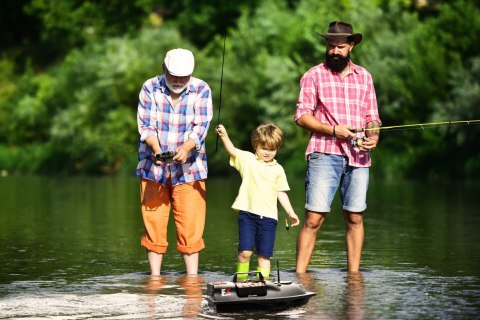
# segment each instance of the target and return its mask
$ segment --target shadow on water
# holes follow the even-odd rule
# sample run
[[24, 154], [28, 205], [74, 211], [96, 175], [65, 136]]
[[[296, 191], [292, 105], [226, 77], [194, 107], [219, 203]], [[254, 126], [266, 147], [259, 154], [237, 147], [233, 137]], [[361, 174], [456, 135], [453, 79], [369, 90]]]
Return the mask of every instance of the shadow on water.
[[[192, 277], [184, 274], [183, 260], [176, 250], [174, 226], [169, 227], [169, 250], [165, 256], [162, 277], [149, 278], [145, 252], [140, 246], [140, 238], [143, 232], [139, 209], [138, 180], [129, 178], [80, 178], [58, 179], [31, 177], [9, 177], [0, 179], [0, 305], [0, 319], [93, 319], [179, 319], [190, 318], [237, 319], [475, 319], [480, 313], [480, 234], [478, 228], [480, 221], [477, 204], [479, 184], [449, 183], [429, 185], [407, 182], [372, 182], [366, 216], [366, 238], [361, 272], [349, 274], [345, 270], [344, 227], [337, 200], [318, 238], [309, 272], [298, 276], [294, 271], [295, 245], [298, 228], [278, 228], [273, 261], [280, 260], [281, 279], [301, 283], [308, 290], [316, 293], [305, 306], [276, 313], [266, 312], [216, 313], [204, 299], [207, 282], [230, 280], [234, 271], [237, 241], [236, 216], [230, 208], [238, 189], [238, 181], [228, 179], [210, 179], [207, 184], [207, 224], [205, 232], [206, 249], [200, 255], [201, 275]], [[289, 196], [296, 211], [301, 216], [304, 195], [302, 179], [291, 179]]]

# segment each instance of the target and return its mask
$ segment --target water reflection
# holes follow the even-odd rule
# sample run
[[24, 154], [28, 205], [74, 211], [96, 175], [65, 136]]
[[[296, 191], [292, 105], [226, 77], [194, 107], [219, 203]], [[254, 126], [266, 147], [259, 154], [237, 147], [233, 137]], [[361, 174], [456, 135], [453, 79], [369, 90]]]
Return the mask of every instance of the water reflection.
[[181, 287], [185, 290], [186, 296], [185, 303], [182, 309], [182, 316], [185, 318], [195, 318], [199, 313], [201, 308], [201, 304], [203, 299], [202, 294], [202, 287], [204, 282], [203, 278], [197, 275], [184, 275], [179, 278], [178, 281]]
[[315, 292], [316, 296], [312, 297], [309, 301], [304, 307], [305, 311], [303, 318], [307, 319], [314, 318], [323, 318], [323, 312], [318, 312], [323, 308], [324, 302], [325, 290], [325, 286], [322, 282], [317, 279], [318, 274], [316, 272], [310, 271], [309, 272], [300, 274], [296, 274], [296, 278], [298, 283], [302, 284], [307, 292]]
[[[185, 298], [181, 307], [181, 314], [182, 318], [195, 318], [199, 315], [203, 298], [202, 293], [202, 288], [205, 281], [201, 276], [195, 275], [180, 275], [176, 281], [181, 289], [185, 292]], [[162, 315], [157, 313], [157, 310], [161, 310], [161, 306], [156, 305], [159, 304], [163, 305], [165, 302], [158, 298], [164, 287], [171, 287], [167, 285], [168, 282], [165, 276], [159, 275], [161, 276], [149, 276], [146, 286], [146, 290], [148, 297], [147, 302], [148, 316], [152, 319]]]
[[340, 270], [323, 270], [313, 269], [308, 272], [301, 274], [296, 274], [297, 279], [304, 287], [308, 291], [315, 292], [316, 296], [312, 298], [307, 307], [307, 316], [326, 318], [336, 317], [341, 315], [341, 319], [356, 320], [367, 319], [366, 313], [367, 306], [365, 299], [365, 284], [363, 272], [348, 272], [344, 269]]
[[148, 297], [147, 302], [147, 309], [148, 317], [153, 319], [156, 315], [157, 305], [156, 298], [165, 284], [167, 283], [165, 277], [161, 276], [149, 276], [146, 285], [146, 289]]
[[364, 319], [365, 312], [364, 311], [364, 283], [363, 274], [360, 272], [347, 272], [345, 279], [346, 284], [345, 288], [344, 297], [344, 304], [346, 307], [345, 313], [346, 315], [346, 319], [353, 320], [360, 320]]
[[306, 273], [297, 274], [297, 277], [299, 281], [304, 287], [307, 291], [316, 292], [318, 295], [319, 291], [319, 286], [313, 274], [313, 273], [308, 272]]

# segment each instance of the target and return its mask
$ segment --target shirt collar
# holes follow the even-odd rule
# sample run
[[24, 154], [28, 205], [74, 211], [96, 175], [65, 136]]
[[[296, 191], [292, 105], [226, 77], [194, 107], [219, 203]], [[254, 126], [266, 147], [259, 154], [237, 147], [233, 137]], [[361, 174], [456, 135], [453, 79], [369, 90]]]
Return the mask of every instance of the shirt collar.
[[[165, 94], [169, 94], [170, 92], [166, 84], [166, 80], [165, 75], [160, 75], [162, 76], [158, 76], [158, 88], [161, 92]], [[192, 79], [191, 77], [188, 85], [184, 92], [183, 90], [182, 95], [187, 94], [195, 91], [195, 88], [193, 84], [192, 83]]]
[[352, 61], [349, 62], [350, 68], [350, 70], [354, 73], [358, 74], [359, 73], [358, 66], [353, 63]]
[[268, 162], [264, 162], [261, 158], [260, 159], [256, 153], [255, 154], [256, 160], [263, 163], [264, 164], [268, 166], [272, 166], [277, 164], [277, 160], [275, 159], [271, 160], [273, 161], [266, 163]]

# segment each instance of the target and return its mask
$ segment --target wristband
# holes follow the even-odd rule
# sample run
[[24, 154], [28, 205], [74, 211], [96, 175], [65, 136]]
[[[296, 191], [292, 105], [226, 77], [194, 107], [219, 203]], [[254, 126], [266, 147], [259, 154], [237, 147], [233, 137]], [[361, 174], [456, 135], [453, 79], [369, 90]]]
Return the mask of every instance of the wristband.
[[334, 124], [333, 129], [333, 136], [336, 137], [335, 128], [336, 127]]

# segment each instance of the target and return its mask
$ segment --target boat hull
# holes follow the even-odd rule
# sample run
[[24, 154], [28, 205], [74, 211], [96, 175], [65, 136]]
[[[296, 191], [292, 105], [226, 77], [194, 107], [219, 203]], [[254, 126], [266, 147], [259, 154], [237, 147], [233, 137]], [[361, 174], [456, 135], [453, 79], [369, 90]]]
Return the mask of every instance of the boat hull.
[[216, 282], [207, 284], [207, 295], [206, 299], [210, 306], [214, 307], [219, 312], [229, 312], [247, 310], [255, 310], [278, 311], [300, 306], [306, 304], [315, 293], [306, 291], [302, 285], [291, 282], [279, 282], [257, 281], [248, 280], [241, 282]]

